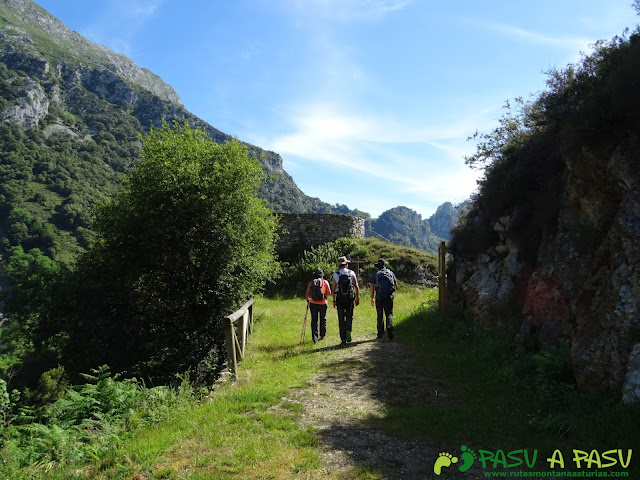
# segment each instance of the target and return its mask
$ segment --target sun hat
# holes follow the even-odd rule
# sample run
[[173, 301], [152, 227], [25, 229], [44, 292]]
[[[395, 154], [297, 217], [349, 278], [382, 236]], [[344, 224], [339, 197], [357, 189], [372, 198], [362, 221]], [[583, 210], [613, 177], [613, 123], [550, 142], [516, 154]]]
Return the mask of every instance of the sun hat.
[[388, 263], [384, 258], [380, 258], [376, 263], [375, 266], [379, 269], [380, 269], [386, 266]]
[[338, 259], [338, 264], [339, 266], [344, 265], [349, 263], [349, 261], [346, 256], [343, 256]]

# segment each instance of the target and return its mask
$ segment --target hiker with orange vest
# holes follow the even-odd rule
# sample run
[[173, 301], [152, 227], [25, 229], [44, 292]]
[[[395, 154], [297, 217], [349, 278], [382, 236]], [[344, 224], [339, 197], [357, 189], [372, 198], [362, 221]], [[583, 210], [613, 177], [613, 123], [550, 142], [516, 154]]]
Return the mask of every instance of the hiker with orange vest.
[[326, 315], [328, 302], [327, 299], [331, 293], [331, 289], [328, 282], [324, 278], [324, 273], [320, 268], [314, 272], [314, 279], [308, 284], [305, 297], [309, 303], [309, 308], [311, 312], [311, 327], [313, 344], [321, 340], [326, 336]]

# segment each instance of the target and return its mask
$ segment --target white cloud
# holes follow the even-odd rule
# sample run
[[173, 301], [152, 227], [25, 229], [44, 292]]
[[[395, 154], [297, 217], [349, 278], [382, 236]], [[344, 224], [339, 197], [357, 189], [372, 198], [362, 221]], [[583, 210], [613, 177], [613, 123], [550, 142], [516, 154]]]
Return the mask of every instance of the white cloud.
[[592, 38], [581, 37], [570, 35], [551, 35], [527, 30], [522, 28], [493, 21], [485, 21], [480, 24], [481, 27], [494, 32], [502, 34], [511, 38], [521, 40], [530, 44], [549, 46], [574, 51], [586, 51], [593, 42]]
[[478, 173], [464, 165], [464, 155], [471, 153], [474, 147], [465, 141], [478, 121], [477, 117], [461, 119], [457, 124], [416, 127], [392, 120], [384, 120], [376, 116], [359, 115], [341, 111], [338, 106], [326, 104], [297, 109], [288, 120], [294, 131], [265, 143], [267, 148], [279, 152], [285, 159], [292, 158], [296, 168], [301, 171], [320, 165], [358, 177], [363, 185], [383, 181], [389, 186], [389, 190], [412, 196], [415, 202], [437, 199], [465, 199], [475, 189]]

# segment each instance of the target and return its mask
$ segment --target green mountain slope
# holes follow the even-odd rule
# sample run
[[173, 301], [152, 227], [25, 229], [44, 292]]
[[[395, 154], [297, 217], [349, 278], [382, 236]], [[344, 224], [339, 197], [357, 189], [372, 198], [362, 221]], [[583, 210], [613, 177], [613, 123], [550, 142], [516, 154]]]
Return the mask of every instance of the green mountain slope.
[[461, 213], [466, 208], [467, 202], [455, 206], [448, 201], [439, 206], [435, 213], [427, 219], [423, 220], [420, 214], [413, 210], [403, 206], [395, 207], [384, 212], [376, 219], [366, 219], [366, 236], [371, 237], [380, 236], [393, 243], [400, 245], [418, 248], [434, 254], [438, 253], [438, 246], [441, 241], [450, 239], [451, 231], [456, 224]]
[[[216, 142], [224, 142], [232, 138], [188, 112], [180, 103], [175, 91], [149, 70], [139, 68], [129, 58], [92, 43], [67, 27], [30, 0], [3, 0], [0, 4], [0, 119], [3, 123], [0, 134], [0, 218], [11, 246], [38, 247], [57, 260], [68, 260], [90, 240], [89, 217], [92, 206], [117, 190], [121, 174], [137, 161], [140, 149], [139, 135], [163, 122], [186, 119], [190, 125], [204, 128]], [[273, 210], [306, 213], [331, 211], [330, 205], [302, 193], [282, 167], [282, 159], [278, 154], [249, 145], [250, 153], [261, 160], [269, 178], [259, 192]]]

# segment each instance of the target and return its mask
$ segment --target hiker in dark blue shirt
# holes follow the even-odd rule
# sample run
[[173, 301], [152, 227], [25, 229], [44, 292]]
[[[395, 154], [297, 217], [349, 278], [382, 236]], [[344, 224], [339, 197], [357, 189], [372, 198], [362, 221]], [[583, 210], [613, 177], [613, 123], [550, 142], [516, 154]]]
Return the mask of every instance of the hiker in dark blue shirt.
[[[370, 282], [371, 305], [376, 307], [377, 315], [377, 338], [382, 339], [385, 331], [385, 324], [384, 320], [386, 317], [386, 330], [389, 339], [393, 339], [393, 307], [394, 293], [397, 288], [397, 280], [393, 272], [386, 267], [387, 263], [382, 257], [375, 264], [377, 271], [373, 273]], [[374, 291], [375, 293], [375, 302], [374, 299]]]

